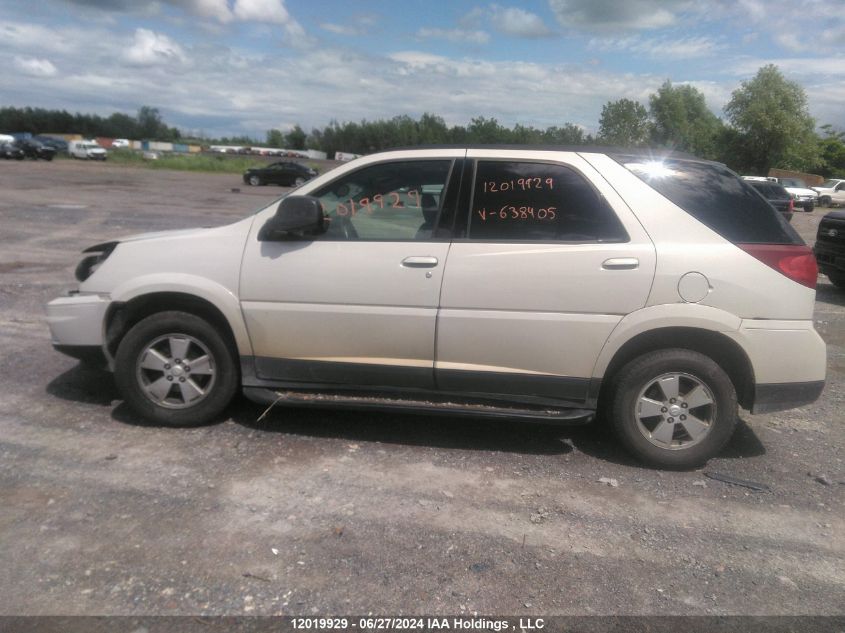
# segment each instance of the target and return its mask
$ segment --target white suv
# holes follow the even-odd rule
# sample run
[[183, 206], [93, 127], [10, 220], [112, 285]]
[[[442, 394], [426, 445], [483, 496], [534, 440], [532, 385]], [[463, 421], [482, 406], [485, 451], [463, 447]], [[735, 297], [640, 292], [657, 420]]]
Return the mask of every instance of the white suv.
[[718, 453], [734, 431], [738, 404], [755, 412], [786, 409], [814, 401], [824, 388], [826, 347], [812, 325], [817, 266], [809, 247], [764, 199], [723, 165], [695, 160], [593, 150], [474, 147], [393, 151], [359, 158], [313, 180], [249, 218], [224, 227], [149, 234], [93, 246], [78, 267], [79, 289], [47, 305], [54, 347], [72, 356], [105, 360], [127, 402], [142, 416], [165, 425], [190, 426], [217, 419], [240, 386], [251, 400], [280, 405], [367, 408], [585, 423], [597, 416], [610, 423], [625, 446], [640, 459], [662, 467], [691, 467]]

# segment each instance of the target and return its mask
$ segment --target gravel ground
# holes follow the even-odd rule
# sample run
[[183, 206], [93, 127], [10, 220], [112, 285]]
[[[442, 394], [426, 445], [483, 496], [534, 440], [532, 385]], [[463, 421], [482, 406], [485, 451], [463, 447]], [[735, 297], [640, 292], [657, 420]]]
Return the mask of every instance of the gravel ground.
[[[791, 412], [754, 416], [745, 412], [729, 448], [704, 469], [766, 484], [768, 492], [717, 482], [700, 472], [660, 472], [639, 467], [596, 428], [557, 428], [502, 421], [470, 421], [455, 418], [280, 409], [258, 422], [262, 408], [239, 399], [222, 425], [178, 431], [144, 424], [121, 403], [110, 374], [86, 369], [51, 349], [42, 305], [73, 285], [72, 271], [84, 246], [129, 233], [228, 223], [269, 202], [282, 189], [245, 187], [237, 176], [153, 171], [67, 161], [36, 163], [0, 162], [0, 501], [0, 615], [29, 615], [488, 613], [523, 615], [654, 614], [834, 615], [845, 612], [845, 537], [842, 409], [845, 372], [845, 295], [820, 277], [815, 321], [828, 346], [828, 384], [819, 402]], [[811, 244], [823, 209], [795, 216], [794, 225]]]

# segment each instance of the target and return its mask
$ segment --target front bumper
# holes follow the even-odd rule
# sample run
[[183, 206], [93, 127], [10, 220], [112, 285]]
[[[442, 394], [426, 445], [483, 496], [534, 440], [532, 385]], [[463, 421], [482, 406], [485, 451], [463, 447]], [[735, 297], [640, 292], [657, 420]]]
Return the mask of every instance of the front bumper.
[[[51, 334], [51, 342], [56, 349], [65, 353], [76, 348], [102, 348], [104, 337], [104, 319], [112, 300], [106, 295], [94, 295], [73, 294], [58, 298], [48, 303], [46, 308], [47, 320]], [[77, 358], [76, 354], [69, 354]]]
[[832, 247], [818, 239], [813, 249], [819, 270], [822, 274], [841, 273], [845, 272], [845, 244]]

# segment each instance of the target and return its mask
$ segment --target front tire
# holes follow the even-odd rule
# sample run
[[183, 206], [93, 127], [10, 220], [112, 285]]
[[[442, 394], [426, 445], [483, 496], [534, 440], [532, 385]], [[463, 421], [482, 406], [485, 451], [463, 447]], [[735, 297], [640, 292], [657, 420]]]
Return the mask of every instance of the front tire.
[[306, 182], [305, 178], [301, 177], [297, 177], [294, 181], [294, 186], [298, 187], [302, 185]]
[[721, 367], [708, 356], [686, 349], [667, 349], [648, 353], [631, 361], [620, 370], [612, 384], [610, 412], [615, 433], [624, 446], [638, 459], [653, 466], [672, 469], [687, 469], [701, 465], [720, 451], [733, 434], [737, 416], [737, 398], [733, 383]]
[[830, 206], [831, 202], [831, 197], [827, 196], [823, 196], [819, 198], [819, 206], [824, 207], [826, 207]]
[[120, 343], [115, 360], [115, 377], [118, 388], [129, 406], [146, 419], [166, 426], [181, 427], [199, 426], [210, 422], [219, 416], [232, 400], [239, 383], [235, 354], [219, 331], [207, 321], [190, 313], [175, 311], [155, 313], [132, 327]]

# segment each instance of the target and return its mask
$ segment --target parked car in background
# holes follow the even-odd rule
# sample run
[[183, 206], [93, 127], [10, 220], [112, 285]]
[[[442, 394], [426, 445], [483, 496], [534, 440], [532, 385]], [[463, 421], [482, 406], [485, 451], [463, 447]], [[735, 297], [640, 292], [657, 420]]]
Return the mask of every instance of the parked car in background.
[[795, 206], [800, 207], [806, 212], [812, 212], [818, 201], [818, 193], [812, 189], [808, 187], [804, 181], [798, 178], [779, 177], [774, 180], [782, 185], [793, 197], [795, 201]]
[[2, 142], [0, 145], [0, 156], [4, 159], [9, 159], [22, 160], [26, 157], [24, 151], [12, 142]]
[[129, 139], [114, 139], [112, 142], [112, 148], [129, 148], [131, 145]]
[[845, 180], [841, 179], [829, 179], [820, 185], [812, 188], [819, 194], [819, 205], [824, 207], [832, 204], [841, 205], [845, 205]]
[[56, 154], [56, 150], [53, 148], [45, 145], [34, 139], [20, 139], [15, 142], [15, 145], [22, 150], [27, 158], [40, 159], [48, 161], [52, 161]]
[[786, 220], [791, 222], [794, 210], [794, 203], [793, 196], [781, 185], [775, 182], [763, 180], [755, 180], [746, 179], [747, 183], [765, 198], [767, 202], [777, 209]]
[[7, 143], [12, 143], [15, 141], [15, 137], [5, 134], [0, 134], [0, 145]]
[[68, 143], [68, 152], [71, 157], [80, 159], [103, 160], [107, 160], [107, 151], [93, 140], [73, 140]]
[[609, 423], [628, 450], [647, 464], [688, 469], [718, 454], [734, 433], [739, 405], [756, 413], [788, 409], [816, 401], [825, 383], [826, 345], [814, 328], [816, 260], [801, 238], [764, 199], [722, 164], [601, 148], [501, 148], [473, 147], [421, 148], [368, 155], [326, 172], [255, 214], [227, 226], [139, 235], [89, 247], [75, 272], [80, 286], [46, 307], [54, 346], [61, 352], [107, 364], [126, 403], [139, 415], [165, 426], [194, 426], [218, 419], [240, 387], [253, 400], [273, 405], [366, 408], [581, 424], [597, 417]]
[[51, 147], [56, 150], [57, 153], [66, 153], [68, 150], [68, 142], [61, 138], [39, 135], [32, 138], [46, 146]]
[[813, 249], [817, 260], [820, 272], [826, 275], [835, 286], [845, 290], [845, 211], [831, 211], [821, 219], [817, 232], [816, 241]]
[[299, 163], [291, 161], [279, 161], [263, 167], [248, 168], [243, 175], [243, 181], [253, 186], [272, 184], [287, 186], [300, 186], [317, 175], [317, 171]]

